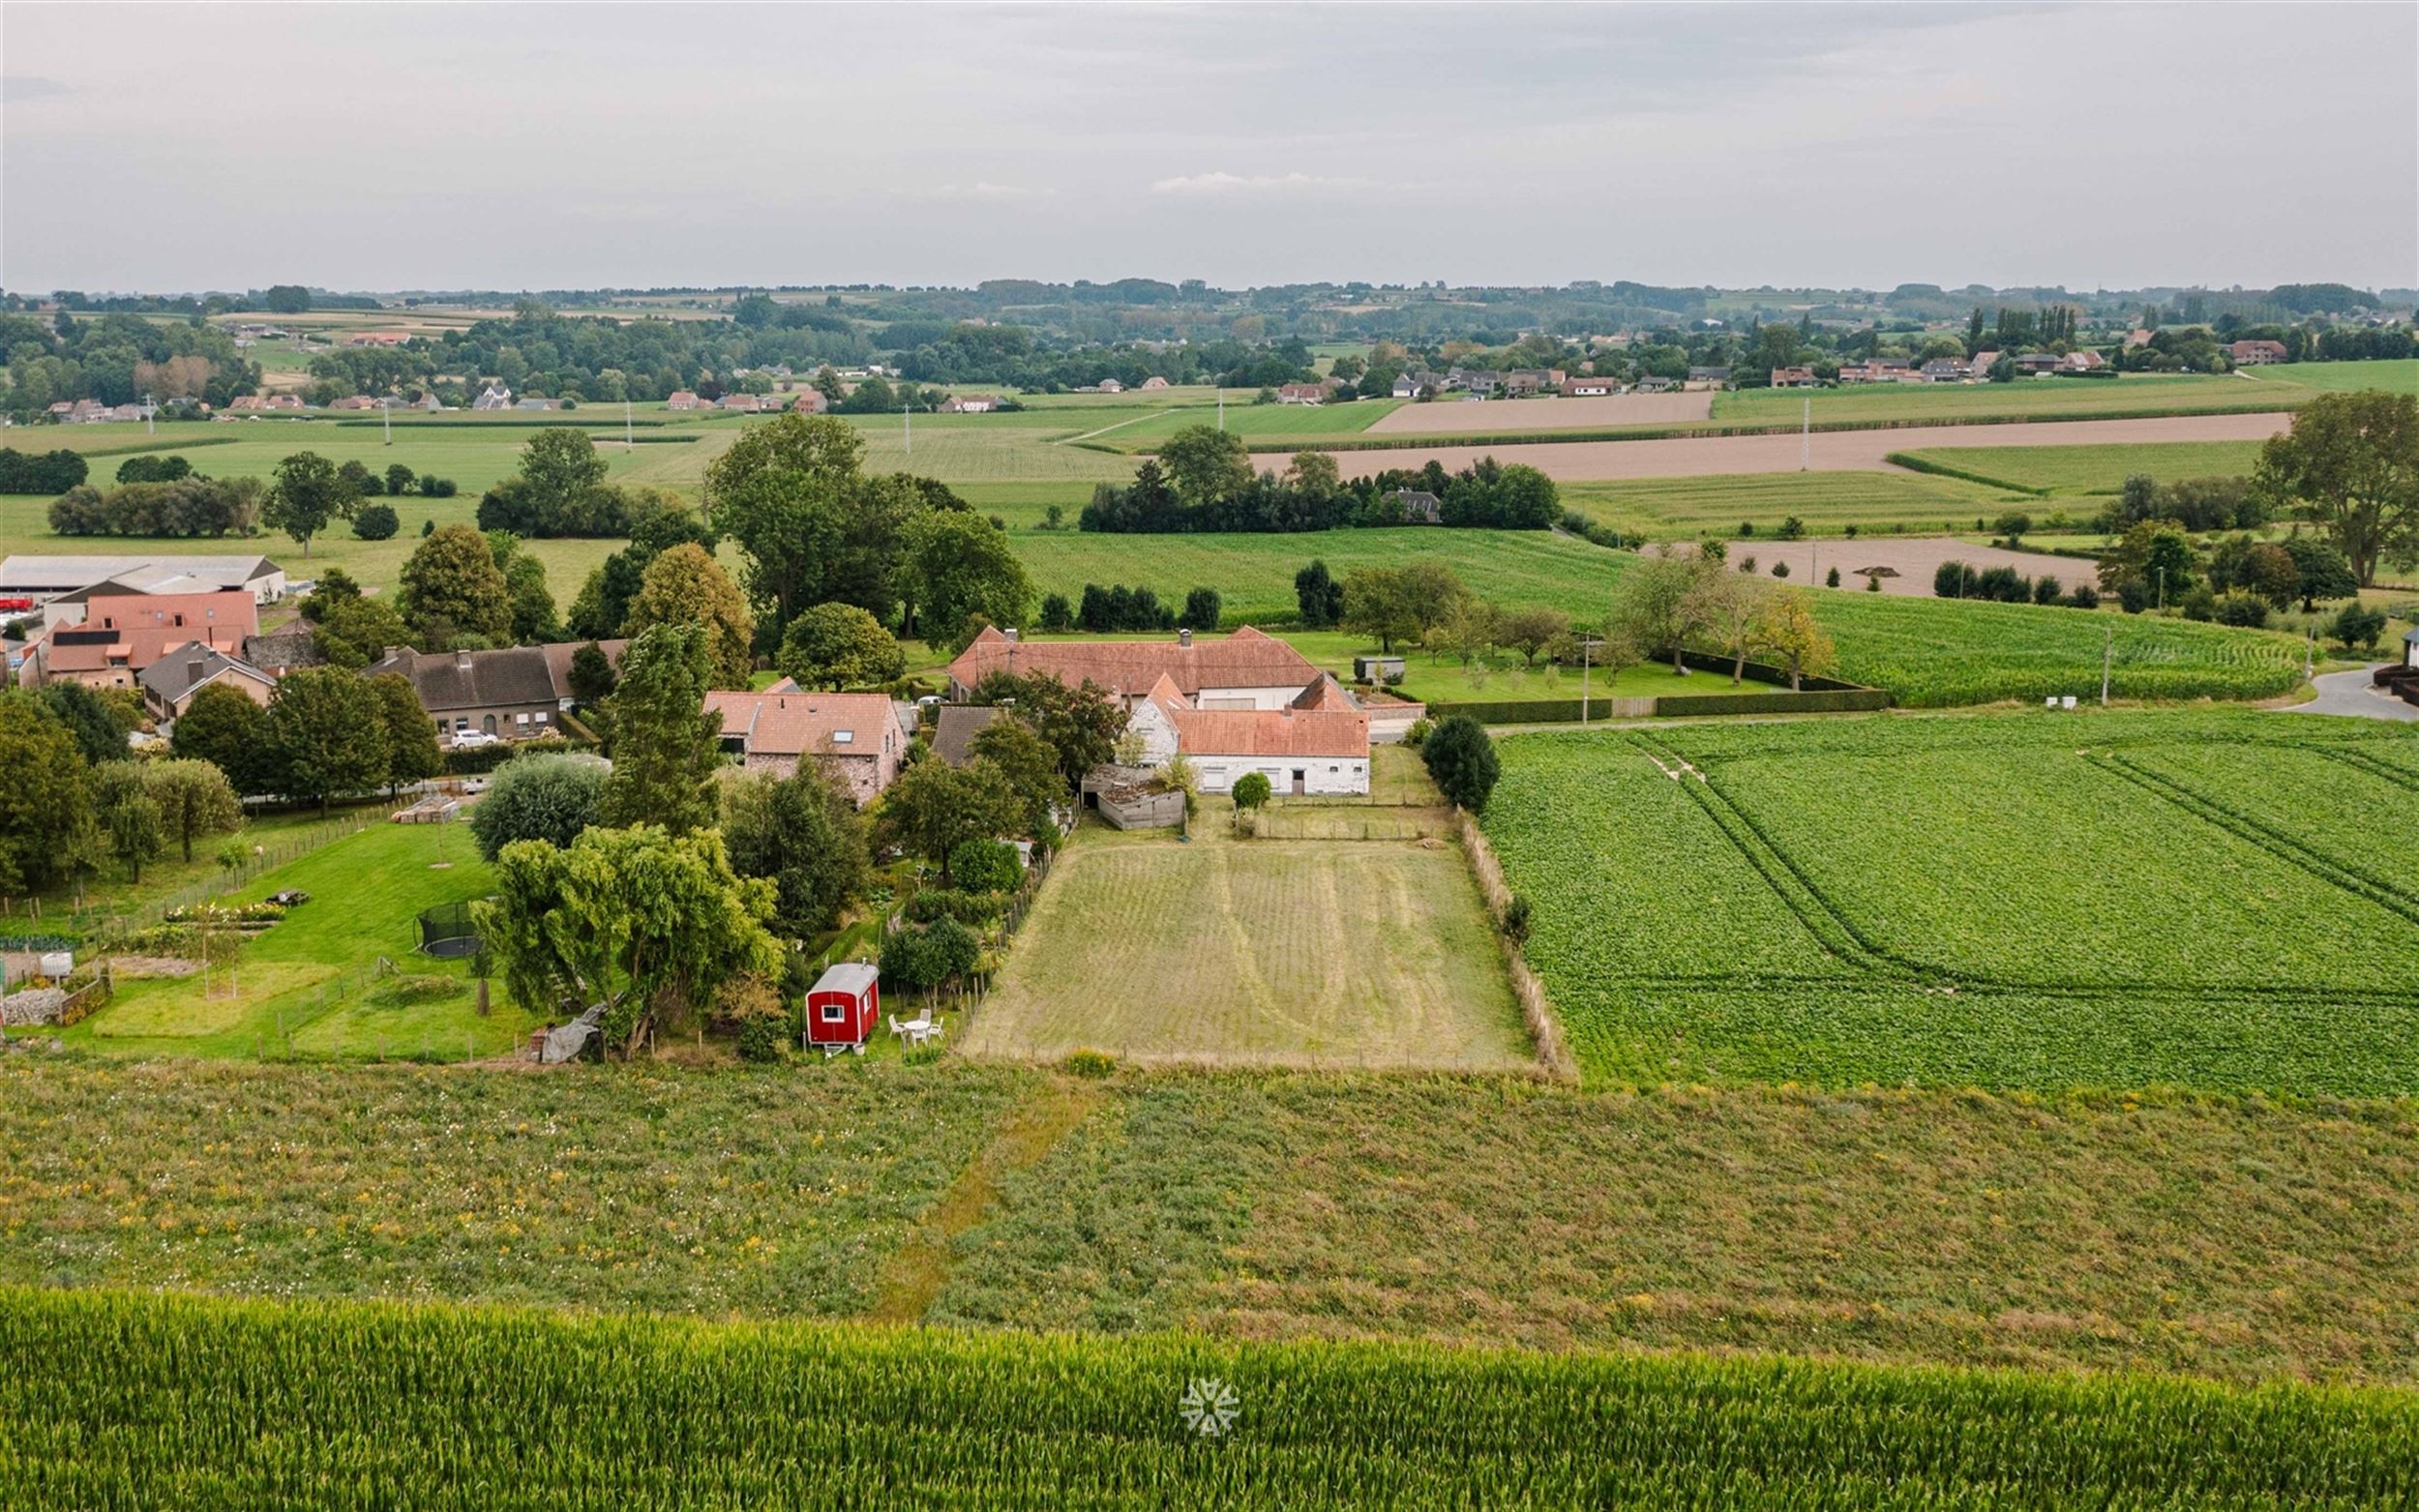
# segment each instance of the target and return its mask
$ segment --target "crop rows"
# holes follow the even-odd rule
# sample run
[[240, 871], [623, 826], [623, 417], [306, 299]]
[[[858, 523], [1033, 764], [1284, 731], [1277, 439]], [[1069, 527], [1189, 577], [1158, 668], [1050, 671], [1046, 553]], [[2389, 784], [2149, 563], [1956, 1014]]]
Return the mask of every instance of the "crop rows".
[[[162, 1295], [0, 1291], [0, 1501], [14, 1508], [404, 1506], [423, 1509], [782, 1505], [1125, 1506], [1481, 1505], [2343, 1507], [2403, 1503], [2419, 1492], [2419, 1400], [2408, 1393], [2277, 1386], [2247, 1390], [2153, 1379], [2050, 1377], [1674, 1356], [1520, 1355], [1369, 1346], [1217, 1346], [1167, 1338], [1110, 1340], [597, 1319], [422, 1307], [229, 1303]], [[1192, 1432], [1179, 1408], [1193, 1383], [1233, 1413], [1216, 1436]]]
[[2419, 790], [2377, 780], [2419, 746], [2406, 732], [2265, 715], [2089, 714], [1948, 720], [1895, 719], [1514, 738], [1504, 745], [1506, 774], [1486, 822], [1509, 879], [1537, 908], [1530, 947], [1586, 1073], [1632, 1083], [1672, 1080], [1983, 1084], [2044, 1089], [2161, 1084], [2355, 1095], [2408, 1093], [2419, 1081], [2419, 920], [2377, 843], [2419, 831]]

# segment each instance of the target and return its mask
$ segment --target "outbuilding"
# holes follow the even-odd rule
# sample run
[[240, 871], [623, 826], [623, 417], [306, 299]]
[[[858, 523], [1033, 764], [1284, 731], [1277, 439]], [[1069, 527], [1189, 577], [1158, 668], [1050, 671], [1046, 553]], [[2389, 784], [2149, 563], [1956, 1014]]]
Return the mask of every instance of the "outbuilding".
[[847, 961], [829, 966], [809, 991], [806, 1001], [806, 1046], [823, 1048], [830, 1053], [849, 1048], [861, 1051], [879, 1020], [879, 970], [873, 964]]

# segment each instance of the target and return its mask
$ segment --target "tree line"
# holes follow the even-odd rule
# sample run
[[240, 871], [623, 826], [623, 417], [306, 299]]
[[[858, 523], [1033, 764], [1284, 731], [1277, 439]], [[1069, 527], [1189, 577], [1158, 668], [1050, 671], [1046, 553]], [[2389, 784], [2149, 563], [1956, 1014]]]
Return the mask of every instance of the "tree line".
[[1405, 492], [1427, 492], [1438, 499], [1438, 523], [1458, 528], [1545, 529], [1561, 515], [1558, 489], [1541, 471], [1524, 464], [1501, 464], [1490, 457], [1452, 474], [1432, 459], [1422, 469], [1391, 469], [1345, 484], [1332, 455], [1312, 451], [1297, 453], [1284, 473], [1256, 472], [1240, 436], [1203, 425], [1180, 430], [1139, 468], [1131, 485], [1099, 484], [1078, 519], [1081, 530], [1109, 533], [1248, 533], [1299, 532], [1429, 522], [1410, 512]]

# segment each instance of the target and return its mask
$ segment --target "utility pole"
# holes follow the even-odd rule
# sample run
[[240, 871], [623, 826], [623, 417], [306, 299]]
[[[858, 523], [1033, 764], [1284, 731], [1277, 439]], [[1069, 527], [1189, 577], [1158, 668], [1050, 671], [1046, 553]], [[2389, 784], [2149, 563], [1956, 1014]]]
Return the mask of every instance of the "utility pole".
[[906, 455], [911, 459], [912, 453], [911, 427], [911, 404], [904, 400], [902, 404], [903, 431], [905, 442]]
[[2104, 665], [2101, 694], [2101, 703], [2105, 707], [2109, 703], [2110, 690], [2110, 672], [2112, 657], [2113, 630], [2111, 626], [2104, 626]]
[[634, 450], [634, 434], [632, 427], [632, 410], [631, 401], [625, 397], [625, 451]]
[[2162, 612], [2164, 609], [2164, 599], [2165, 568], [2162, 564], [2158, 569], [2158, 600], [2157, 607]]
[[1810, 398], [1804, 400], [1802, 429], [1801, 472], [1810, 471]]
[[1220, 432], [1224, 432], [1226, 429], [1224, 417], [1224, 405], [1223, 391], [1222, 387], [1217, 390], [1218, 396], [1217, 411], [1218, 419], [1218, 429]]
[[1581, 725], [1584, 729], [1589, 724], [1592, 656], [1593, 648], [1599, 643], [1594, 637], [1584, 637], [1582, 640], [1583, 654], [1583, 689]]
[[2305, 681], [2312, 680], [2314, 673], [2314, 623], [2308, 627], [2309, 639], [2306, 646], [2305, 665]]
[[147, 435], [156, 436], [156, 401], [153, 395], [146, 392], [145, 399]]
[[380, 407], [382, 419], [383, 444], [392, 447], [391, 423], [391, 397], [382, 396], [380, 400]]

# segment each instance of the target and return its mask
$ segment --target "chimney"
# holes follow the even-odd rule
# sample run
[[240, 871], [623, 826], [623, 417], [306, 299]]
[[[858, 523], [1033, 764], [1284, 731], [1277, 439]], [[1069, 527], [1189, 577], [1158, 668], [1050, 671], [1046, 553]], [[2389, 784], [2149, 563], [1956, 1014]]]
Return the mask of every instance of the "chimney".
[[472, 664], [471, 653], [466, 649], [457, 651], [457, 667], [459, 671], [465, 673], [470, 671]]
[[1192, 630], [1188, 627], [1180, 630], [1180, 647], [1190, 647], [1192, 643]]
[[1012, 643], [1018, 643], [1020, 639], [1020, 631], [1015, 628], [1005, 628], [1002, 633], [1007, 640]]

